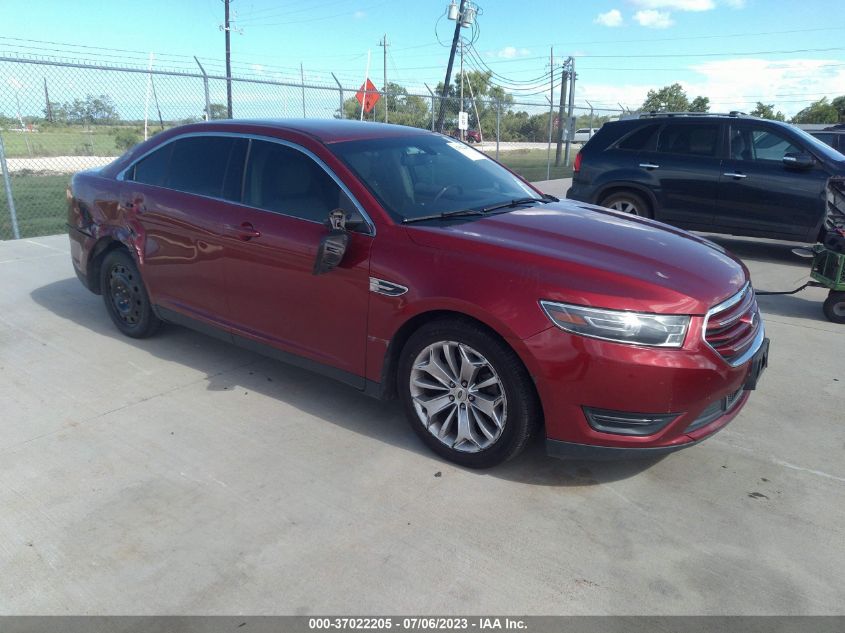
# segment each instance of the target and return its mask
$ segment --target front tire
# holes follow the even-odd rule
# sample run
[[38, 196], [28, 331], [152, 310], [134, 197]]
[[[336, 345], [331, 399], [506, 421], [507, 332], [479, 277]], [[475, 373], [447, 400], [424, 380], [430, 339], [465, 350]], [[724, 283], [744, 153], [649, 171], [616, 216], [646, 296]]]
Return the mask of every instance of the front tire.
[[601, 206], [632, 215], [642, 217], [651, 218], [652, 214], [651, 210], [646, 201], [640, 195], [630, 192], [617, 192], [603, 198], [599, 205]]
[[151, 303], [140, 273], [132, 257], [124, 249], [116, 249], [107, 254], [101, 266], [100, 286], [106, 308], [113, 322], [122, 333], [133, 338], [145, 338], [153, 335], [162, 323], [153, 312]]
[[449, 461], [473, 468], [488, 468], [512, 458], [524, 449], [541, 416], [536, 393], [527, 372], [515, 352], [498, 338], [477, 326], [457, 318], [428, 323], [411, 336], [403, 349], [398, 370], [399, 391], [410, 424], [423, 441], [435, 452]]

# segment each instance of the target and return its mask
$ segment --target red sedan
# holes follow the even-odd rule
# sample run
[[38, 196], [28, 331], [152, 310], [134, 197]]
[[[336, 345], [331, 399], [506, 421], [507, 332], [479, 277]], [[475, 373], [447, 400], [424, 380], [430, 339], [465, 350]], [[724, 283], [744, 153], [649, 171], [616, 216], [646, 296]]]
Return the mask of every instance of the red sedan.
[[549, 453], [559, 456], [649, 455], [689, 446], [721, 429], [741, 410], [767, 362], [768, 344], [746, 268], [720, 247], [688, 233], [649, 220], [545, 195], [482, 153], [448, 137], [404, 127], [357, 121], [222, 121], [179, 127], [159, 134], [102, 169], [75, 175], [69, 193], [69, 228], [73, 264], [82, 283], [101, 296], [118, 330], [136, 339], [152, 335], [163, 321], [183, 325], [343, 381], [374, 397], [401, 398], [413, 429], [438, 454], [463, 465], [486, 468], [518, 454], [534, 432], [544, 432]]

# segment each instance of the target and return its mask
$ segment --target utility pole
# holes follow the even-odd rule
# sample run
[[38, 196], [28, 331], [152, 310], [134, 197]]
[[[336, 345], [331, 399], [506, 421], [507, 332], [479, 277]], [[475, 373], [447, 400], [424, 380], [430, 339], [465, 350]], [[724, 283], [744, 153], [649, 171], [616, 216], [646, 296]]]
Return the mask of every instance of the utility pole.
[[[460, 76], [461, 80], [460, 85], [460, 103], [459, 112], [463, 112], [465, 110], [464, 105], [464, 44], [462, 40], [460, 43]], [[459, 131], [461, 141], [465, 141], [465, 131], [461, 128]]]
[[224, 27], [223, 27], [225, 38], [225, 61], [226, 71], [227, 93], [227, 118], [233, 119], [232, 96], [231, 58], [230, 39], [230, 0], [223, 0], [224, 4]]
[[559, 113], [559, 132], [556, 147], [555, 165], [559, 166], [561, 161], [564, 130], [563, 122], [565, 115], [565, 108], [568, 73], [566, 62], [561, 69], [561, 83], [560, 90]]
[[549, 180], [551, 173], [550, 169], [551, 165], [551, 148], [553, 124], [553, 112], [554, 90], [554, 65], [553, 46], [550, 49], [550, 95], [548, 99], [550, 107], [549, 114], [549, 127], [547, 153], [547, 180]]
[[45, 101], [46, 105], [45, 112], [46, 117], [49, 122], [54, 122], [52, 108], [49, 98], [49, 96], [46, 77], [44, 77], [44, 83]]
[[387, 70], [387, 49], [389, 45], [387, 36], [385, 32], [382, 40], [379, 45], [379, 46], [383, 47], [383, 82], [384, 104], [384, 122], [388, 124], [388, 93]]
[[462, 26], [461, 20], [467, 0], [460, 0], [458, 12], [458, 19], [456, 19], [456, 23], [443, 87], [437, 123], [437, 131], [442, 133], [444, 124], [446, 104], [456, 50], [459, 39]]
[[[575, 69], [575, 59], [571, 56], [569, 59], [569, 84], [568, 120], [571, 122], [573, 120], [574, 110], [574, 99], [575, 83], [577, 76]], [[572, 133], [567, 135], [565, 150], [565, 164], [570, 165], [570, 154]]]

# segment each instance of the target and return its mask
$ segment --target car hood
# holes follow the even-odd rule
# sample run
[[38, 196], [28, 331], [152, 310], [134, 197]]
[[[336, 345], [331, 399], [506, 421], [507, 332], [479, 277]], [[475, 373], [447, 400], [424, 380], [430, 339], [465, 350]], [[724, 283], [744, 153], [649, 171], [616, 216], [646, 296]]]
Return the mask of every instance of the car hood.
[[509, 212], [465, 221], [450, 220], [438, 225], [414, 225], [407, 228], [409, 237], [418, 244], [464, 255], [469, 261], [481, 263], [493, 257], [503, 274], [516, 274], [521, 283], [532, 283], [537, 286], [538, 298], [563, 301], [599, 307], [666, 313], [703, 314], [711, 307], [739, 291], [748, 282], [748, 273], [743, 264], [718, 245], [679, 229], [650, 220], [634, 217], [587, 204], [562, 201], [515, 209]]

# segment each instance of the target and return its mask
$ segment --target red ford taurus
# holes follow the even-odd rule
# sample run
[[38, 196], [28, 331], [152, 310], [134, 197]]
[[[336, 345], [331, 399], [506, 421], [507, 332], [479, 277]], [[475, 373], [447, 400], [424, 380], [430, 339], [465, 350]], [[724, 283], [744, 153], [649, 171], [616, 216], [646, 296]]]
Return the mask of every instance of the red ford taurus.
[[742, 409], [767, 362], [768, 344], [746, 268], [711, 242], [662, 224], [573, 201], [560, 201], [542, 193], [485, 155], [448, 137], [405, 127], [345, 121], [238, 121], [186, 125], [159, 134], [104, 168], [75, 175], [69, 194], [69, 230], [74, 268], [84, 285], [101, 296], [118, 330], [136, 339], [152, 335], [162, 322], [180, 324], [335, 378], [378, 398], [400, 397], [412, 427], [435, 452], [462, 465], [486, 468], [518, 454], [534, 432], [543, 431], [550, 455], [586, 457], [651, 455], [690, 446], [724, 427]]

